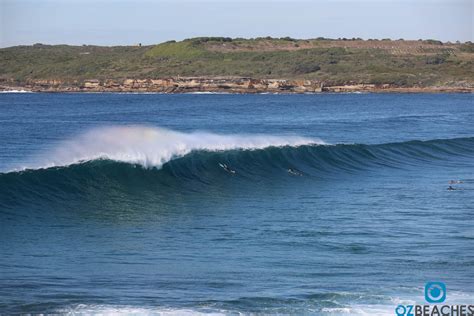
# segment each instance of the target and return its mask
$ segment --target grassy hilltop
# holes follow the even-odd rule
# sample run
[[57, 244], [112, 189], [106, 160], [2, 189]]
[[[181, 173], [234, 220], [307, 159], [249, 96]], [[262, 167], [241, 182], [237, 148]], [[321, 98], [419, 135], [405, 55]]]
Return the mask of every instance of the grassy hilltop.
[[18, 83], [34, 79], [52, 79], [67, 82], [82, 81], [88, 79], [96, 79], [100, 80], [134, 78], [138, 79], [149, 78], [153, 79], [179, 76], [214, 77], [238, 77], [296, 79], [307, 79], [316, 80], [335, 85], [353, 83], [392, 84], [402, 86], [474, 86], [474, 43], [443, 43], [435, 40], [411, 41], [399, 40], [323, 39], [298, 40], [290, 38], [277, 39], [268, 37], [253, 39], [209, 38], [194, 38], [178, 42], [172, 41], [153, 46], [119, 46], [115, 47], [51, 45], [36, 44], [32, 46], [19, 46], [0, 49], [0, 79], [13, 80]]

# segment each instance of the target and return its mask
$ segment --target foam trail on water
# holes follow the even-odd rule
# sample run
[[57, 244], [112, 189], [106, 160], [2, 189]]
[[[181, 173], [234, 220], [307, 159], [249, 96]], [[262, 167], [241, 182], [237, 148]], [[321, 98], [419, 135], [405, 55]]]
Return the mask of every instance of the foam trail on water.
[[[127, 315], [137, 315], [160, 316], [173, 316], [177, 315], [184, 316], [223, 316], [229, 314], [229, 311], [211, 310], [207, 310], [201, 311], [192, 309], [172, 308], [160, 308], [144, 307], [124, 306], [102, 305], [91, 305], [81, 304], [76, 306], [71, 306], [55, 311], [60, 314], [76, 315], [74, 314], [83, 315], [97, 315], [97, 314], [106, 316]], [[238, 315], [241, 313], [231, 313]]]
[[0, 91], [0, 93], [6, 94], [7, 93], [33, 93], [32, 91], [22, 90], [3, 90], [5, 91]]
[[53, 152], [44, 154], [34, 162], [14, 169], [35, 169], [69, 165], [81, 162], [99, 159], [107, 159], [141, 165], [148, 168], [153, 167], [159, 168], [165, 163], [175, 158], [183, 156], [195, 150], [220, 151], [236, 149], [261, 149], [269, 147], [296, 146], [315, 144], [324, 144], [322, 140], [295, 136], [244, 135], [222, 135], [206, 132], [198, 132], [184, 133], [162, 128], [138, 126], [127, 126], [123, 127], [107, 127], [94, 129], [67, 141], [61, 142]]

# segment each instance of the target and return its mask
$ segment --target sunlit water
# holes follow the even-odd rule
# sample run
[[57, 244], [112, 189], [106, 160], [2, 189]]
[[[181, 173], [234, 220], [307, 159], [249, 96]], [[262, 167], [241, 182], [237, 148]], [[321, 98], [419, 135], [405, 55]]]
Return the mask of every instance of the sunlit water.
[[423, 285], [429, 280], [442, 280], [448, 288], [447, 303], [473, 303], [474, 253], [474, 107], [472, 95], [377, 94], [307, 95], [181, 95], [89, 94], [1, 94], [0, 107], [0, 313], [194, 314], [199, 313], [225, 314], [260, 313], [344, 315], [393, 315], [398, 303], [424, 303]]

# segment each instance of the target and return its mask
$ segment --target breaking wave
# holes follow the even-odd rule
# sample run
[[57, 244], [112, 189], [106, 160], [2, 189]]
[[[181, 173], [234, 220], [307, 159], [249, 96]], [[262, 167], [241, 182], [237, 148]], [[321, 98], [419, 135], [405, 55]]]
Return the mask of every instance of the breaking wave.
[[184, 133], [166, 129], [137, 126], [129, 126], [125, 127], [111, 127], [95, 129], [58, 145], [56, 150], [38, 159], [38, 161], [13, 168], [15, 171], [29, 169], [37, 169], [63, 166], [101, 159], [106, 159], [140, 165], [147, 168], [153, 167], [160, 168], [164, 164], [175, 158], [184, 156], [193, 151], [222, 151], [238, 149], [263, 149], [269, 147], [294, 146], [324, 144], [321, 140], [295, 136], [240, 135], [222, 135], [205, 132]]
[[64, 142], [51, 154], [15, 171], [0, 173], [0, 204], [15, 205], [21, 200], [36, 201], [49, 198], [59, 200], [81, 199], [92, 191], [107, 194], [111, 192], [126, 192], [134, 195], [149, 191], [161, 194], [192, 191], [221, 186], [229, 181], [236, 181], [248, 188], [256, 184], [294, 181], [298, 179], [317, 180], [345, 176], [378, 168], [406, 168], [422, 165], [451, 162], [472, 164], [474, 156], [474, 138], [443, 139], [369, 145], [365, 144], [347, 144], [327, 145], [322, 140], [293, 136], [237, 135], [220, 135], [202, 132], [184, 133], [163, 129], [136, 127], [115, 127], [92, 131], [72, 140]]

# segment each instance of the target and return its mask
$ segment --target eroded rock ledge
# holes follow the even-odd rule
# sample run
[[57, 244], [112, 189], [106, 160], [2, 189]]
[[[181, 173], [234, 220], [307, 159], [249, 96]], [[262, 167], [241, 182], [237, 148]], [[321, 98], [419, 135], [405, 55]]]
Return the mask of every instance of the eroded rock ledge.
[[268, 79], [234, 78], [221, 77], [217, 78], [189, 77], [178, 77], [176, 78], [152, 79], [99, 80], [93, 79], [81, 81], [67, 82], [59, 80], [30, 80], [21, 84], [6, 80], [0, 81], [0, 90], [24, 90], [38, 92], [146, 92], [169, 93], [213, 92], [220, 93], [224, 92], [231, 93], [308, 93], [331, 92], [466, 92], [470, 93], [474, 92], [474, 87], [468, 85], [421, 87], [403, 87], [386, 84], [359, 84], [351, 83], [344, 85], [328, 85], [321, 81], [301, 80]]

